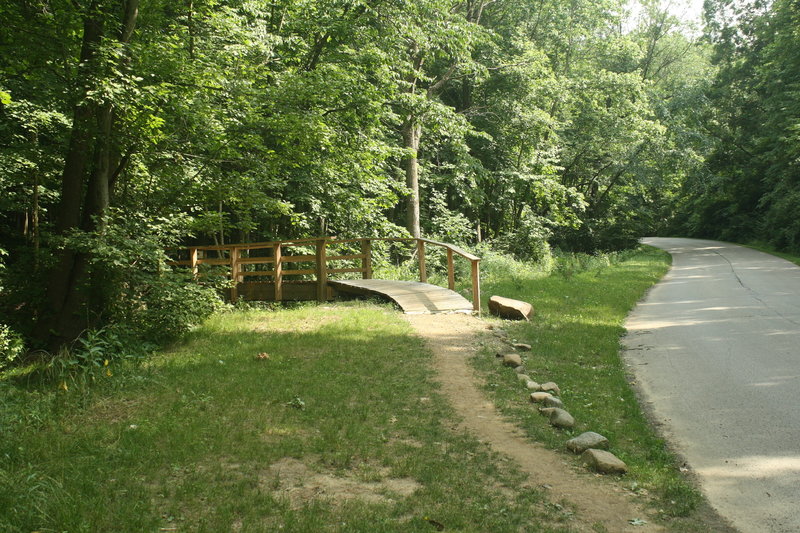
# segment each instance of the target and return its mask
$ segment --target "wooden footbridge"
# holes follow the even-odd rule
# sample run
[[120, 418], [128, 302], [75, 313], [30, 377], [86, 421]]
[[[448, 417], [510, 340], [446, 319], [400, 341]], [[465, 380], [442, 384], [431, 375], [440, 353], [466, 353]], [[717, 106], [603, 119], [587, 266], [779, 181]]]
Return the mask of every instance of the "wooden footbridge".
[[[196, 277], [209, 267], [219, 267], [233, 282], [229, 295], [230, 300], [266, 301], [331, 300], [340, 295], [360, 295], [384, 297], [394, 301], [406, 313], [471, 312], [480, 310], [480, 287], [479, 258], [450, 244], [419, 238], [372, 238], [350, 239], [318, 238], [297, 240], [193, 247], [170, 251], [174, 258], [171, 264], [190, 268]], [[410, 248], [419, 268], [419, 281], [404, 281], [373, 279], [373, 246], [378, 243], [401, 243]], [[441, 287], [427, 283], [426, 251], [433, 249], [446, 261], [448, 288]], [[455, 257], [460, 257], [470, 262], [472, 303], [455, 291]]]

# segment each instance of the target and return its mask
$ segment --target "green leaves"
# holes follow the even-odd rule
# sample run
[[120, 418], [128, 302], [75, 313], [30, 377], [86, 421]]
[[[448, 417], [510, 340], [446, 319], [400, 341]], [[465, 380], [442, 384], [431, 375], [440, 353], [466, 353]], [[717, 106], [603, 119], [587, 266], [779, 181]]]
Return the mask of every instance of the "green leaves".
[[737, 5], [712, 2], [708, 4], [710, 18], [709, 35], [713, 41], [719, 71], [707, 93], [702, 127], [711, 144], [707, 165], [688, 177], [682, 194], [677, 226], [685, 232], [735, 241], [762, 240], [780, 249], [800, 250], [800, 230], [795, 213], [800, 205], [797, 193], [798, 127], [800, 120], [800, 107], [797, 96], [800, 92], [800, 65], [797, 60], [797, 28], [800, 23], [796, 2], [782, 0], [769, 4], [757, 2]]
[[[82, 226], [68, 243], [114, 272], [128, 271], [136, 254], [152, 258], [155, 244], [178, 240], [198, 243], [270, 240], [331, 234], [346, 237], [403, 233], [405, 203], [413, 187], [405, 179], [412, 170], [418, 175], [422, 232], [468, 243], [480, 236], [510, 249], [520, 243], [538, 255], [552, 243], [589, 250], [625, 245], [644, 229], [654, 228], [680, 181], [700, 167], [710, 144], [692, 111], [705, 108], [702, 82], [710, 73], [702, 47], [697, 47], [651, 2], [648, 19], [628, 33], [624, 32], [622, 1], [456, 0], [195, 0], [188, 2], [141, 0], [135, 32], [122, 38], [119, 2], [90, 1], [91, 9], [66, 0], [52, 0], [48, 5], [26, 2], [0, 8], [0, 27], [9, 28], [0, 39], [0, 135], [11, 142], [0, 146], [0, 244], [18, 258], [34, 247], [46, 258], [55, 247], [54, 228]], [[115, 214], [106, 234], [92, 229], [92, 217], [109, 206], [131, 218], [124, 235], [146, 235], [147, 250], [122, 237]], [[774, 66], [794, 72], [786, 44], [778, 38], [765, 52], [764, 75]], [[785, 154], [793, 154], [799, 121], [775, 124]], [[151, 221], [184, 215], [167, 237]], [[737, 131], [726, 110], [713, 116], [726, 132]], [[750, 97], [763, 88], [738, 85], [730, 90]], [[775, 98], [769, 116], [777, 118], [779, 106], [792, 103]], [[746, 145], [765, 143], [763, 135]]]

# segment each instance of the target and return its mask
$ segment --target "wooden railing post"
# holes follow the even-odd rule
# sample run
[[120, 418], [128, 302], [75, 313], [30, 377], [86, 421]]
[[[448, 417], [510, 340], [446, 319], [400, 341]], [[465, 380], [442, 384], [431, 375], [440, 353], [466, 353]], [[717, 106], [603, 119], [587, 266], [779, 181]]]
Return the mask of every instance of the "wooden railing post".
[[233, 282], [231, 290], [231, 302], [235, 304], [238, 299], [238, 286], [240, 275], [240, 268], [239, 261], [240, 249], [236, 247], [230, 247], [230, 263], [231, 273], [230, 275]]
[[371, 239], [361, 239], [361, 250], [364, 257], [362, 260], [362, 267], [363, 271], [362, 276], [363, 279], [372, 279], [372, 254]]
[[453, 255], [453, 251], [451, 248], [447, 248], [447, 257], [448, 279], [448, 288], [453, 291], [455, 287], [454, 266]]
[[282, 251], [280, 242], [276, 242], [274, 246], [274, 251], [273, 256], [274, 262], [273, 266], [274, 276], [274, 301], [278, 302], [282, 301]]
[[472, 280], [472, 286], [473, 310], [480, 314], [481, 305], [480, 296], [480, 285], [479, 264], [480, 260], [472, 260], [471, 276]]
[[326, 239], [321, 239], [316, 242], [317, 294], [317, 300], [321, 302], [327, 301], [327, 267], [326, 246], [327, 242]]
[[190, 264], [193, 275], [195, 279], [197, 278], [199, 273], [198, 268], [198, 250], [195, 246], [189, 249], [189, 256]]
[[420, 282], [427, 283], [427, 277], [425, 255], [425, 244], [423, 240], [417, 238], [417, 249], [419, 265], [419, 270]]
[[[274, 281], [274, 301], [284, 301], [286, 295], [290, 298], [309, 298], [325, 301], [330, 297], [329, 277], [338, 273], [360, 273], [364, 279], [373, 279], [372, 248], [375, 240], [408, 244], [415, 243], [421, 282], [427, 282], [426, 257], [426, 245], [440, 246], [446, 249], [448, 288], [455, 291], [455, 255], [460, 256], [471, 262], [472, 293], [473, 309], [479, 313], [481, 307], [479, 257], [455, 246], [426, 239], [404, 238], [362, 238], [337, 240], [323, 237], [317, 237], [312, 239], [187, 247], [188, 259], [169, 261], [169, 265], [189, 267], [195, 277], [199, 276], [200, 265], [229, 267], [231, 283], [230, 299], [233, 303], [249, 292], [244, 290], [245, 285], [254, 289], [253, 296], [269, 299], [269, 295], [259, 295], [263, 292], [256, 286], [247, 284], [250, 279], [264, 280], [264, 276], [271, 276]], [[316, 276], [313, 281], [307, 278], [296, 285], [283, 285], [283, 275]], [[332, 243], [335, 247], [347, 243], [350, 248], [349, 252], [328, 254], [327, 246]], [[313, 244], [317, 247], [315, 254], [304, 252], [291, 252], [296, 247], [307, 247]], [[360, 259], [360, 268], [350, 264], [342, 268], [336, 267], [336, 261], [351, 261]], [[357, 254], [352, 249], [356, 242], [360, 243], [361, 253]], [[273, 254], [264, 256], [254, 250], [270, 250]], [[274, 265], [271, 270], [260, 270], [270, 264]], [[316, 261], [315, 267], [302, 265]], [[289, 266], [284, 270], [283, 262], [288, 262]], [[241, 296], [239, 292], [239, 284], [243, 284]], [[255, 271], [247, 265], [256, 265]], [[334, 265], [329, 268], [329, 260]]]

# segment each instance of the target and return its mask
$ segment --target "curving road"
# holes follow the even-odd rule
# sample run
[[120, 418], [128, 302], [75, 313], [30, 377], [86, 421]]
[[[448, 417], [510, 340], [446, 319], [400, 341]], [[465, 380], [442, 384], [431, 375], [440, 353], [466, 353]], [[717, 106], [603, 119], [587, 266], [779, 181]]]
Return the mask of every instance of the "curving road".
[[703, 490], [716, 510], [742, 532], [800, 532], [800, 267], [777, 257], [735, 245], [713, 241], [671, 238], [647, 238], [643, 242], [669, 251], [674, 259], [672, 269], [627, 318], [628, 335], [623, 339], [625, 358], [657, 422], [661, 424], [667, 438], [697, 474]]

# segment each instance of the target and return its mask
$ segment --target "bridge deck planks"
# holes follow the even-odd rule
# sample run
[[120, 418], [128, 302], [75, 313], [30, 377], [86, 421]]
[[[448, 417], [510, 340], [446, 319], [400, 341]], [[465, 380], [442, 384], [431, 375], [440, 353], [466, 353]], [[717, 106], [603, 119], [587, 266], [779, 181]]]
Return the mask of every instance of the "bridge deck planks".
[[460, 312], [471, 313], [473, 309], [472, 303], [457, 293], [448, 289], [420, 282], [370, 279], [362, 279], [360, 280], [330, 280], [329, 284], [340, 292], [368, 296], [375, 295], [387, 297], [397, 303], [406, 314], [423, 314], [449, 312]]

